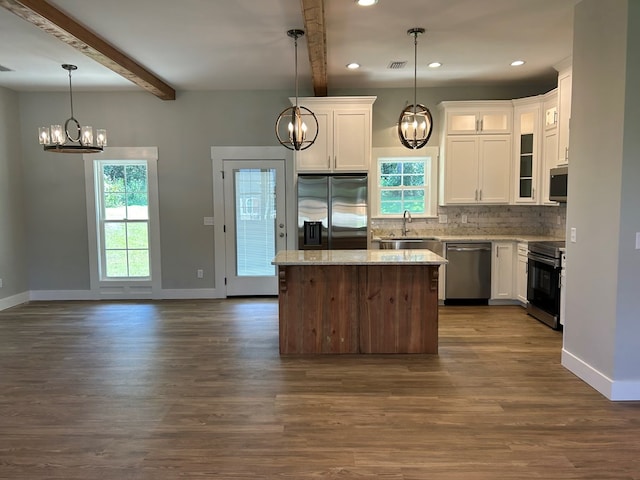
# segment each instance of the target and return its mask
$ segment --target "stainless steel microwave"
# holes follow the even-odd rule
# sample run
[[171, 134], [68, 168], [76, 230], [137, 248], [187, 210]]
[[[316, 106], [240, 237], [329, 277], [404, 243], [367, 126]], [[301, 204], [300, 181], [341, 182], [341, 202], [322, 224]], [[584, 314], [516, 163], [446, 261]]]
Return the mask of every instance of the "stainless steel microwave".
[[550, 178], [549, 199], [552, 201], [563, 202], [567, 202], [568, 167], [564, 166], [550, 169]]

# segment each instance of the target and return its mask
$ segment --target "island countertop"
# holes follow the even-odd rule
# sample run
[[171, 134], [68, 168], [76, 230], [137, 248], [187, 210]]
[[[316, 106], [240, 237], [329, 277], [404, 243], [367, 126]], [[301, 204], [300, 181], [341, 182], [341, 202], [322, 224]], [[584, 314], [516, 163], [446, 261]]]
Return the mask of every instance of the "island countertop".
[[280, 266], [293, 265], [432, 265], [436, 266], [448, 263], [446, 259], [427, 249], [405, 249], [401, 250], [285, 250], [278, 252], [271, 264]]

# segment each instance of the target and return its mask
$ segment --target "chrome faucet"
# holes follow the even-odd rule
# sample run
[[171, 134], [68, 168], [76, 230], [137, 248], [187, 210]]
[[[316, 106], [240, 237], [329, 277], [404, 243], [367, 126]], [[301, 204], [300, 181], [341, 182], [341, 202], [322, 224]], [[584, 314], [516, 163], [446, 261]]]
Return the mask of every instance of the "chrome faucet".
[[402, 236], [406, 236], [407, 232], [407, 228], [406, 224], [408, 219], [408, 223], [411, 223], [412, 221], [411, 215], [409, 211], [405, 210], [403, 213], [403, 219]]

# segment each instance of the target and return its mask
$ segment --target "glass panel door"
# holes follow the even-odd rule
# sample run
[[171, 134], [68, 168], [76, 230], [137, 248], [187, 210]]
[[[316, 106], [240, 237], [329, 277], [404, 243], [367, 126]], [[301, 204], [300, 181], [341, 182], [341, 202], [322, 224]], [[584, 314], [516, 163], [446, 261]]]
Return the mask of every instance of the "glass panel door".
[[277, 295], [277, 269], [271, 262], [278, 251], [286, 248], [284, 185], [284, 161], [239, 161], [232, 160], [224, 162], [225, 212], [227, 263], [227, 295]]

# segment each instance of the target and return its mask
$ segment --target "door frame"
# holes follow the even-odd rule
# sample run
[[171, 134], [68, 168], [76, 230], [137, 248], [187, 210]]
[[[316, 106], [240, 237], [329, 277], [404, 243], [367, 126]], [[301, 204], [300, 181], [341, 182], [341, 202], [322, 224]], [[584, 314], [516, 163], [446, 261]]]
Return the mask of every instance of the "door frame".
[[295, 239], [297, 232], [295, 221], [295, 209], [294, 174], [293, 152], [284, 147], [262, 146], [244, 147], [240, 146], [220, 147], [211, 146], [211, 153], [213, 176], [213, 206], [214, 220], [213, 224], [214, 232], [214, 261], [215, 289], [220, 293], [220, 297], [227, 297], [227, 291], [225, 283], [226, 273], [226, 246], [224, 226], [225, 204], [223, 180], [224, 160], [231, 160], [260, 161], [267, 160], [284, 160], [285, 172], [285, 190], [286, 225], [285, 229], [287, 233], [286, 242], [286, 249], [295, 249]]

